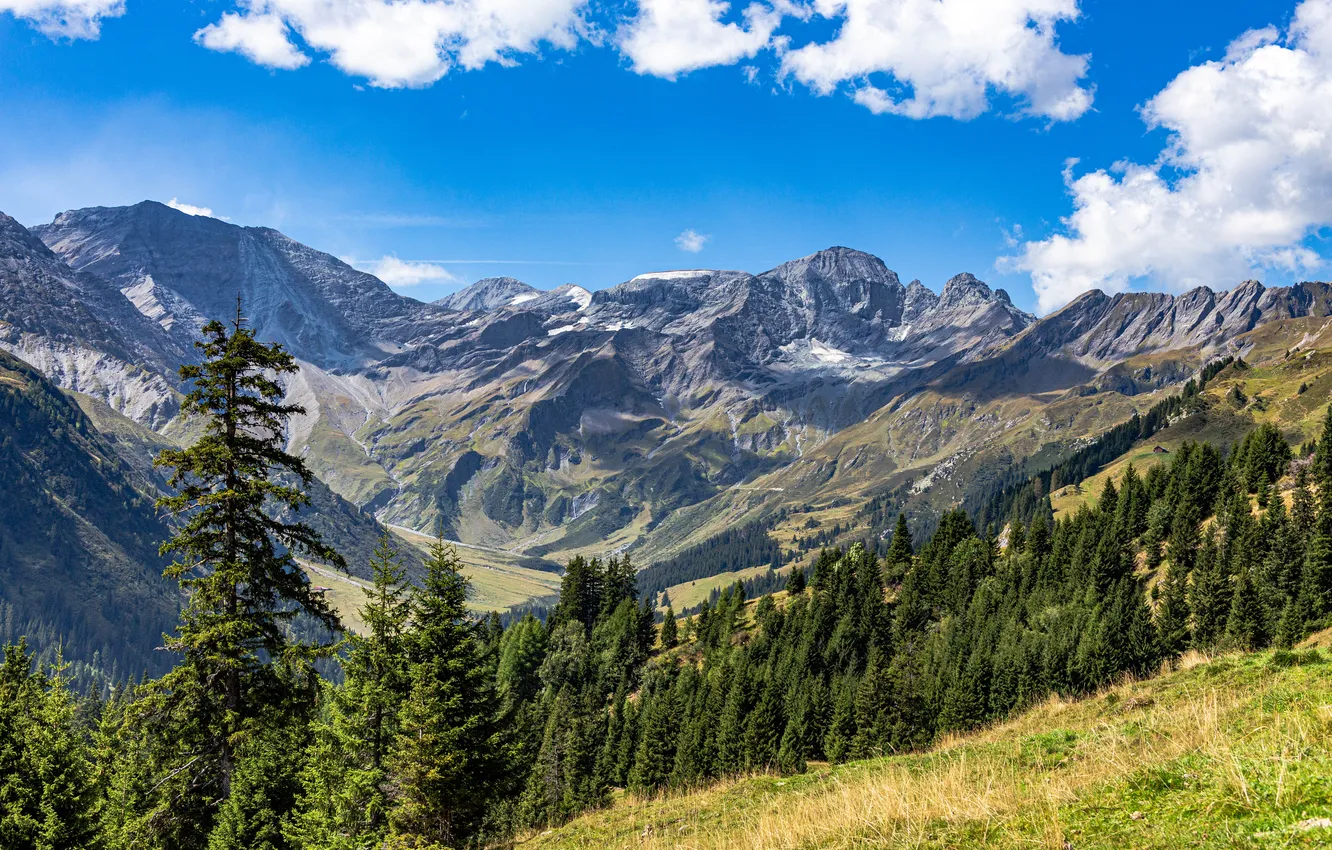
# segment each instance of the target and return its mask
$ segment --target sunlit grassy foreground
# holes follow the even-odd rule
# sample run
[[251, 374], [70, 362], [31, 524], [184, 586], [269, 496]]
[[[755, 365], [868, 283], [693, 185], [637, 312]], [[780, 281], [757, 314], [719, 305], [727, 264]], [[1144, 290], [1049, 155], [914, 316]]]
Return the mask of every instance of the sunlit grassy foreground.
[[1010, 721], [978, 733], [946, 740], [931, 753], [883, 758], [834, 767], [816, 767], [799, 777], [755, 777], [686, 794], [646, 801], [629, 798], [558, 829], [527, 837], [521, 846], [531, 848], [734, 848], [897, 847], [930, 848], [1011, 847], [1083, 848], [1188, 847], [1332, 847], [1332, 654], [1317, 651], [1185, 660], [1179, 671], [1147, 682], [1127, 683], [1086, 700], [1068, 703], [1054, 698]]

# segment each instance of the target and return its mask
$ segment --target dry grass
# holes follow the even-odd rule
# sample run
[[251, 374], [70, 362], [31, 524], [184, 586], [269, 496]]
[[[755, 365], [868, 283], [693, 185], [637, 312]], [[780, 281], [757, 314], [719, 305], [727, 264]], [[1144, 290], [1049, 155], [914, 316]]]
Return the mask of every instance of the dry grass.
[[821, 847], [978, 847], [1261, 846], [1300, 838], [1292, 825], [1312, 811], [1332, 813], [1332, 673], [1325, 664], [1277, 668], [1262, 658], [1243, 660], [1189, 656], [1172, 676], [1146, 683], [1126, 683], [1079, 703], [1052, 698], [1017, 718], [972, 735], [949, 737], [930, 753], [861, 762], [790, 778], [757, 777], [653, 801], [630, 800], [528, 841], [534, 847], [589, 848], [631, 847], [712, 850], [778, 850]]

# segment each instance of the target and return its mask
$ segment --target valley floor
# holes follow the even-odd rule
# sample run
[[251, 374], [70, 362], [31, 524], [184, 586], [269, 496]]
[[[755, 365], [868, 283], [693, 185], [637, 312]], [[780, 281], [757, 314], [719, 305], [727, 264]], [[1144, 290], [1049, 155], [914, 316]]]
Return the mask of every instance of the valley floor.
[[1081, 701], [1050, 700], [1011, 720], [978, 733], [951, 738], [929, 753], [888, 757], [836, 766], [813, 766], [806, 775], [751, 777], [693, 793], [647, 801], [630, 799], [520, 842], [523, 848], [697, 848], [701, 850], [881, 847], [942, 848], [1007, 847], [1039, 848], [1332, 847], [1332, 657], [1326, 649], [1187, 659], [1178, 671], [1150, 681], [1127, 683]]

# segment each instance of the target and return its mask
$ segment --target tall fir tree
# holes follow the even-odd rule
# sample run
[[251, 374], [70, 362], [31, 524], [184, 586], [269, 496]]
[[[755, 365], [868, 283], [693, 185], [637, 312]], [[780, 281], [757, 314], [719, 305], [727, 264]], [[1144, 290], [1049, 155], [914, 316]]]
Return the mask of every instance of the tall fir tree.
[[[243, 318], [238, 300], [236, 318], [228, 325], [215, 321], [203, 327], [202, 363], [181, 367], [181, 378], [193, 386], [182, 403], [182, 412], [203, 422], [203, 434], [192, 447], [162, 451], [156, 463], [170, 469], [171, 494], [160, 499], [158, 505], [179, 520], [176, 533], [161, 549], [178, 557], [166, 574], [178, 580], [188, 599], [175, 634], [167, 639], [167, 648], [182, 657], [173, 671], [147, 686], [126, 720], [152, 738], [158, 750], [145, 759], [160, 775], [139, 812], [121, 811], [122, 826], [143, 834], [145, 846], [203, 847], [215, 818], [230, 796], [242, 745], [253, 758], [262, 733], [275, 726], [305, 724], [317, 689], [313, 662], [329, 653], [332, 640], [297, 638], [289, 625], [300, 616], [324, 628], [330, 638], [340, 623], [322, 594], [316, 593], [294, 558], [299, 554], [345, 569], [345, 563], [308, 524], [281, 519], [310, 504], [301, 487], [313, 478], [302, 461], [284, 450], [287, 418], [305, 412], [301, 406], [283, 403], [278, 377], [298, 371], [296, 361], [281, 345], [260, 343]], [[256, 781], [290, 782], [291, 776], [266, 776]]]
[[373, 580], [359, 613], [365, 633], [348, 635], [342, 667], [345, 678], [342, 686], [326, 688], [326, 708], [313, 724], [313, 739], [301, 777], [301, 800], [287, 833], [306, 850], [354, 850], [379, 844], [388, 832], [388, 813], [393, 805], [386, 763], [400, 732], [399, 711], [410, 690], [407, 644], [410, 609], [406, 571], [387, 533], [379, 541], [370, 560]]
[[441, 538], [432, 543], [425, 565], [424, 580], [411, 596], [412, 634], [407, 651], [411, 662], [409, 697], [401, 712], [401, 737], [390, 764], [391, 778], [397, 789], [398, 805], [390, 815], [394, 831], [415, 841], [451, 846], [470, 840], [482, 828], [488, 805], [507, 787], [509, 746], [499, 716], [492, 671], [482, 661], [478, 638], [478, 625], [466, 608], [467, 585], [455, 550]]
[[899, 512], [895, 528], [888, 551], [884, 558], [885, 580], [890, 584], [900, 583], [905, 576], [910, 566], [914, 554], [911, 537], [905, 514]]
[[678, 643], [678, 626], [672, 606], [668, 605], [664, 614], [663, 622], [660, 631], [660, 639], [662, 647], [667, 649], [674, 648]]

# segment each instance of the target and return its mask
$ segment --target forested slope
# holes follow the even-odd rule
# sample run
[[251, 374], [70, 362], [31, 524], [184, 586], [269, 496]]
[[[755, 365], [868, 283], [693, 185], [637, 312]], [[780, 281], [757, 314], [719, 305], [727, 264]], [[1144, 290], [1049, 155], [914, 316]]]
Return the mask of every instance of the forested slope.
[[32, 368], [8, 354], [0, 353], [0, 550], [0, 641], [12, 641], [26, 635], [31, 647], [48, 660], [59, 648], [79, 672], [89, 666], [117, 679], [165, 669], [170, 663], [154, 650], [174, 624], [178, 609], [178, 590], [161, 576], [164, 563], [157, 550], [166, 533], [149, 500], [133, 486], [134, 473], [76, 405]]

